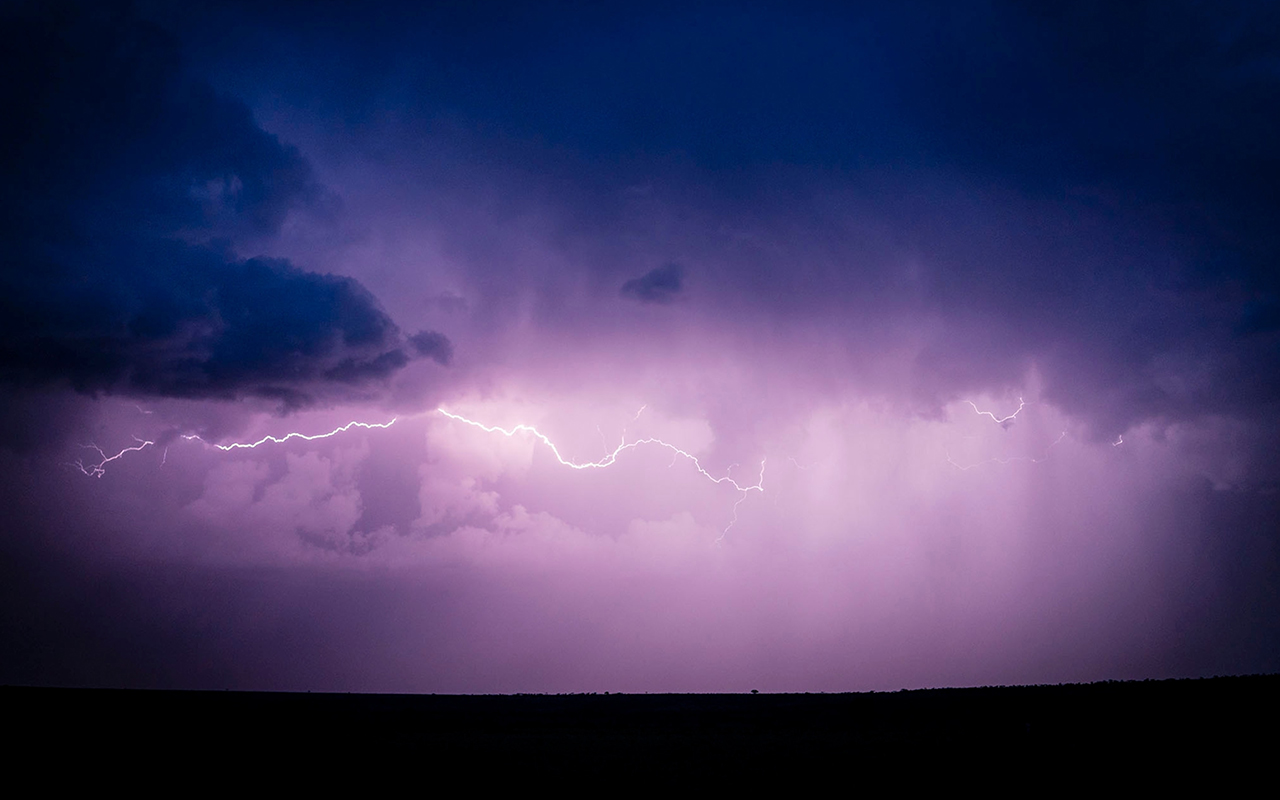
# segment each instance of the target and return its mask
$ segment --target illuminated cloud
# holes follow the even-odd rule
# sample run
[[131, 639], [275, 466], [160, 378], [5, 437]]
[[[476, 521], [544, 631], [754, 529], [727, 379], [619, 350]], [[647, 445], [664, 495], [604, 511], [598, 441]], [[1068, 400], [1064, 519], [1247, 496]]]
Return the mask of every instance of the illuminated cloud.
[[1280, 346], [1277, 309], [1276, 12], [1268, 4], [1077, 4], [1067, 13], [998, 5], [575, 8], [475, 5], [178, 4], [140, 0], [134, 4], [12, 3], [3, 10], [0, 95], [13, 146], [1, 152], [0, 388], [0, 677], [5, 683], [453, 692], [835, 690], [1263, 672], [1279, 670]]

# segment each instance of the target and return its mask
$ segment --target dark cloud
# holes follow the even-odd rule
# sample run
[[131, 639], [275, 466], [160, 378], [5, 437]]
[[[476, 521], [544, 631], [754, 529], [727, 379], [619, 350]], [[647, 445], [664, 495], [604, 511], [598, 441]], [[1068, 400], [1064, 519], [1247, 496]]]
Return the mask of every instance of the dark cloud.
[[448, 338], [442, 334], [432, 330], [423, 330], [409, 337], [408, 341], [418, 356], [430, 358], [442, 365], [447, 365], [451, 362], [453, 355], [453, 349], [452, 344]]
[[162, 239], [79, 249], [62, 259], [34, 262], [34, 271], [5, 276], [6, 290], [0, 301], [0, 378], [12, 384], [35, 386], [64, 384], [83, 392], [116, 392], [176, 397], [230, 398], [244, 394], [278, 398], [290, 405], [303, 404], [326, 384], [352, 385], [383, 379], [408, 362], [397, 328], [360, 284], [350, 279], [304, 272], [281, 260], [234, 258], [212, 249]]
[[673, 302], [683, 287], [684, 267], [675, 263], [671, 263], [650, 271], [644, 275], [624, 283], [620, 291], [622, 296], [644, 303], [665, 304]]
[[[1022, 382], [1034, 363], [1056, 403], [1112, 432], [1140, 420], [1217, 413], [1270, 413], [1280, 399], [1280, 337], [1269, 326], [1280, 261], [1280, 164], [1270, 143], [1280, 137], [1280, 44], [1274, 3], [951, 4], [920, 0], [889, 5], [655, 4], [532, 11], [516, 8], [392, 5], [384, 16], [330, 4], [303, 15], [296, 6], [232, 4], [215, 11], [165, 3], [153, 11], [197, 44], [228, 85], [276, 104], [282, 90], [341, 128], [335, 141], [432, 165], [419, 182], [441, 208], [474, 208], [457, 187], [475, 185], [478, 163], [502, 190], [500, 207], [571, 220], [555, 235], [572, 249], [600, 248], [602, 265], [676, 252], [713, 286], [705, 312], [734, 295], [783, 320], [837, 317], [851, 349], [890, 316], [929, 320], [913, 390], [934, 399]], [[476, 272], [492, 280], [494, 227], [457, 214], [445, 236], [476, 251]], [[675, 297], [653, 273], [626, 283], [624, 298], [660, 303]], [[295, 48], [287, 59], [258, 44], [281, 39]], [[459, 153], [453, 173], [438, 153]], [[522, 179], [538, 186], [520, 196]]]
[[[1280, 159], [1280, 43], [1276, 4], [1241, 2], [804, 4], [382, 4], [140, 1], [5, 3], [0, 17], [0, 470], [0, 681], [154, 686], [441, 691], [578, 688], [612, 674], [712, 690], [762, 667], [804, 689], [1275, 671], [1280, 620], [1277, 465], [1280, 394]], [[245, 442], [260, 434], [240, 403], [94, 402], [96, 392], [191, 398], [268, 397], [289, 405], [372, 394], [413, 359], [453, 360], [439, 315], [470, 354], [453, 387], [518, 418], [505, 399], [545, 400], [549, 424], [631, 395], [653, 407], [629, 424], [631, 405], [597, 430], [706, 421], [709, 469], [768, 455], [767, 495], [735, 507], [714, 580], [667, 545], [730, 520], [722, 492], [706, 514], [682, 492], [623, 473], [504, 468], [428, 419], [385, 433], [227, 455], [180, 435]], [[426, 408], [437, 373], [404, 368], [390, 404]], [[103, 481], [81, 476], [69, 462], [131, 445], [138, 436], [157, 444], [113, 462]], [[1025, 389], [1028, 409], [1003, 430], [969, 414], [968, 397], [1006, 415]], [[688, 314], [601, 313], [610, 303], [675, 304], [696, 289]], [[407, 328], [404, 332], [356, 280], [302, 270], [304, 264], [366, 276]], [[955, 471], [942, 459], [971, 444], [1000, 463]], [[365, 557], [426, 559], [423, 570], [346, 568]], [[707, 664], [706, 681], [642, 667], [651, 653], [663, 664]], [[342, 225], [326, 224], [334, 201], [315, 175], [342, 189]], [[692, 535], [650, 536], [684, 512]], [[259, 127], [253, 107], [316, 161]], [[658, 455], [653, 481], [684, 480]], [[510, 552], [461, 570], [455, 557]], [[641, 451], [618, 466], [648, 470]], [[291, 262], [249, 255], [307, 252]], [[559, 559], [559, 540], [585, 555]], [[803, 427], [805, 447], [781, 449]]]
[[[19, 386], [69, 386], [83, 392], [116, 392], [181, 397], [227, 398], [250, 395], [278, 398], [288, 406], [304, 404], [323, 394], [384, 380], [410, 360], [402, 335], [371, 294], [351, 279], [306, 272], [285, 261], [236, 257], [229, 241], [273, 235], [290, 212], [323, 204], [325, 197], [300, 153], [257, 126], [243, 103], [220, 95], [185, 71], [174, 42], [164, 32], [133, 17], [122, 4], [17, 5], [6, 11], [0, 45], [0, 108], [4, 108], [6, 146], [0, 153], [0, 225], [7, 249], [0, 275], [0, 380]], [[437, 361], [447, 342], [443, 336], [431, 354]]]
[[87, 416], [92, 399], [61, 391], [0, 391], [0, 447], [22, 455], [30, 455], [61, 441], [65, 440], [76, 421]]
[[6, 78], [0, 90], [6, 121], [4, 160], [6, 180], [0, 194], [6, 228], [29, 239], [41, 236], [61, 240], [70, 234], [89, 238], [123, 229], [142, 235], [230, 236], [274, 233], [290, 210], [318, 200], [322, 192], [298, 151], [257, 127], [244, 104], [220, 95], [185, 70], [175, 43], [162, 31], [132, 17], [121, 4], [50, 3], [9, 9], [4, 27], [0, 71]]

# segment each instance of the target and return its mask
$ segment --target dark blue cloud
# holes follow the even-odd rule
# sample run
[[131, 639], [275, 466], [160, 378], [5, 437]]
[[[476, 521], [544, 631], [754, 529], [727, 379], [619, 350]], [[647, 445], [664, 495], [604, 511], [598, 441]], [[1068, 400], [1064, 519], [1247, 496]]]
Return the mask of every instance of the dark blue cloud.
[[219, 398], [253, 395], [278, 398], [289, 407], [385, 379], [416, 356], [443, 353], [447, 338], [430, 353], [408, 349], [397, 327], [368, 292], [351, 279], [306, 272], [283, 260], [240, 259], [226, 242], [273, 235], [289, 212], [326, 201], [300, 153], [257, 126], [243, 103], [220, 95], [185, 71], [173, 39], [157, 27], [138, 20], [119, 4], [52, 4], [15, 5], [6, 11], [0, 40], [0, 108], [4, 108], [6, 147], [0, 151], [0, 228], [7, 248], [0, 274], [0, 380], [19, 386], [70, 386], [80, 391]]
[[317, 200], [322, 193], [300, 153], [259, 128], [242, 102], [221, 96], [185, 70], [175, 43], [164, 31], [135, 19], [119, 4], [50, 3], [10, 9], [4, 27], [0, 71], [6, 78], [0, 90], [6, 121], [4, 162], [7, 178], [0, 193], [5, 222], [12, 231], [61, 237], [69, 226], [88, 237], [125, 229], [140, 234], [197, 233], [206, 237], [273, 233], [290, 210]]
[[408, 341], [418, 356], [430, 358], [442, 365], [447, 365], [451, 362], [453, 355], [453, 347], [449, 339], [442, 334], [435, 331], [424, 330], [408, 337]]
[[652, 270], [640, 277], [629, 280], [621, 287], [620, 294], [624, 297], [644, 303], [665, 304], [673, 302], [682, 290], [683, 284], [684, 268], [676, 263], [671, 263]]
[[282, 260], [238, 259], [213, 249], [165, 240], [142, 240], [72, 250], [62, 258], [27, 262], [31, 268], [4, 275], [5, 291], [0, 300], [0, 378], [17, 385], [68, 385], [82, 392], [112, 391], [163, 396], [229, 398], [244, 395], [276, 397], [290, 405], [303, 404], [327, 384], [354, 385], [385, 378], [408, 361], [395, 326], [360, 285], [350, 279], [303, 272]]
[[[1140, 420], [1216, 413], [1269, 415], [1280, 399], [1280, 340], [1262, 312], [1280, 293], [1280, 162], [1271, 143], [1280, 139], [1280, 10], [1270, 3], [1085, 2], [1062, 5], [917, 0], [893, 4], [719, 3], [697, 4], [384, 4], [377, 15], [339, 3], [179, 5], [143, 2], [144, 11], [180, 35], [221, 86], [252, 101], [305, 107], [334, 132], [330, 143], [423, 174], [423, 194], [445, 207], [474, 207], [463, 195], [479, 173], [502, 188], [504, 214], [532, 211], [565, 220], [559, 241], [620, 241], [640, 186], [660, 213], [695, 223], [664, 227], [656, 252], [681, 252], [718, 290], [785, 320], [839, 314], [853, 343], [890, 314], [919, 314], [941, 327], [916, 364], [918, 391], [932, 399], [1019, 382], [1035, 363], [1052, 400], [1112, 432]], [[446, 235], [492, 240], [492, 229], [457, 223]], [[599, 258], [609, 286], [628, 273]], [[641, 222], [625, 236], [653, 239]], [[484, 262], [486, 281], [505, 266]]]

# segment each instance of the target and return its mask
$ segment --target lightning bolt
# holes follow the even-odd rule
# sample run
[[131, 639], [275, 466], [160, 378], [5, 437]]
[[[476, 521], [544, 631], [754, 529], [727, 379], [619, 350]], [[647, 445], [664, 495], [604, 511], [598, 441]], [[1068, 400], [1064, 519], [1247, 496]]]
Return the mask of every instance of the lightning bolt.
[[[553, 441], [533, 426], [522, 424], [509, 428], [488, 425], [438, 407], [437, 412], [448, 418], [480, 429], [488, 433], [500, 433], [510, 438], [522, 433], [529, 433], [548, 447], [561, 465], [577, 470], [598, 469], [613, 465], [624, 452], [649, 444], [672, 452], [672, 466], [682, 457], [691, 462], [699, 474], [716, 485], [727, 484], [740, 494], [732, 509], [732, 517], [717, 540], [721, 540], [738, 520], [738, 509], [751, 492], [764, 492], [763, 481], [766, 461], [762, 459], [758, 479], [753, 483], [740, 482], [731, 476], [733, 464], [722, 477], [714, 475], [707, 470], [696, 456], [677, 446], [655, 437], [649, 437], [626, 442], [624, 428], [623, 437], [618, 446], [597, 461], [577, 462], [565, 458]], [[384, 423], [371, 423], [354, 420], [325, 433], [311, 434], [294, 431], [281, 436], [267, 435], [255, 441], [235, 442], [224, 444], [209, 441], [196, 434], [184, 434], [181, 438], [188, 441], [197, 441], [224, 452], [240, 449], [252, 449], [268, 444], [281, 444], [293, 439], [312, 441], [329, 438], [354, 428], [371, 429], [386, 429], [396, 424], [398, 417]], [[86, 475], [101, 478], [105, 473], [107, 464], [131, 452], [136, 452], [153, 445], [153, 441], [134, 438], [139, 443], [110, 456], [95, 445], [85, 445], [99, 453], [100, 460], [90, 465], [78, 460], [73, 465]], [[648, 405], [641, 407], [627, 425], [637, 422]], [[167, 447], [162, 464], [167, 460]]]
[[255, 448], [268, 443], [283, 443], [291, 439], [299, 439], [310, 441], [328, 438], [356, 427], [367, 429], [384, 429], [392, 426], [399, 418], [393, 418], [385, 423], [368, 423], [357, 421], [353, 421], [326, 433], [310, 435], [297, 432], [290, 432], [281, 437], [265, 436], [255, 442], [236, 442], [228, 444], [220, 444], [209, 442], [197, 435], [183, 435], [182, 438], [188, 440], [196, 440], [224, 451]]
[[1008, 458], [990, 458], [967, 466], [963, 466], [953, 460], [948, 453], [945, 461], [960, 470], [965, 471], [991, 463], [1008, 464], [1017, 461], [1025, 461], [1031, 463], [1041, 463], [1049, 458], [1050, 452], [1054, 446], [1061, 442], [1067, 435], [1066, 430], [1045, 449], [1044, 455], [1038, 458], [1026, 456], [1016, 456]]
[[1019, 397], [1019, 407], [1011, 414], [1003, 417], [997, 417], [993, 412], [980, 410], [972, 401], [965, 401], [978, 415], [988, 417], [998, 424], [1004, 425], [1004, 423], [1014, 420], [1026, 405], [1022, 397]]
[[[235, 442], [228, 444], [221, 444], [210, 442], [195, 434], [185, 434], [180, 438], [190, 441], [197, 441], [223, 451], [254, 448], [270, 443], [283, 443], [292, 439], [311, 441], [328, 438], [355, 428], [372, 429], [376, 428], [383, 429], [391, 427], [398, 419], [393, 417], [390, 421], [383, 423], [369, 423], [358, 421], [353, 421], [325, 433], [317, 434], [306, 434], [299, 432], [291, 432], [279, 437], [269, 435], [253, 442]], [[107, 464], [118, 459], [131, 452], [136, 452], [155, 444], [154, 441], [140, 439], [133, 437], [139, 444], [133, 447], [128, 447], [111, 456], [107, 456], [103, 450], [95, 445], [82, 445], [86, 448], [96, 450], [101, 458], [97, 463], [85, 464], [82, 459], [70, 464], [87, 476], [101, 478], [105, 473]], [[161, 462], [162, 467], [167, 461], [168, 447], [166, 447]]]
[[155, 445], [153, 441], [139, 439], [135, 435], [134, 440], [140, 444], [132, 447], [126, 447], [114, 455], [108, 456], [101, 448], [94, 444], [82, 445], [83, 448], [95, 450], [100, 456], [99, 463], [86, 465], [81, 459], [68, 465], [78, 468], [86, 476], [101, 478], [105, 473], [106, 464], [116, 460], [131, 452], [137, 452], [149, 446]]
[[703, 467], [696, 456], [674, 445], [655, 437], [639, 439], [628, 443], [624, 440], [619, 446], [598, 461], [576, 462], [565, 458], [552, 440], [532, 426], [524, 424], [518, 424], [510, 428], [488, 425], [438, 407], [437, 412], [450, 419], [475, 427], [488, 433], [500, 433], [510, 439], [520, 433], [528, 433], [548, 447], [560, 464], [575, 470], [600, 469], [613, 465], [621, 454], [644, 445], [654, 445], [671, 451], [673, 455], [672, 466], [681, 457], [691, 462], [701, 475], [716, 485], [727, 484], [742, 495], [734, 505], [732, 518], [717, 541], [721, 540], [728, 531], [737, 521], [737, 509], [750, 492], [764, 492], [763, 482], [765, 462], [762, 458], [758, 480], [753, 484], [741, 484], [727, 473], [721, 477], [714, 476]]
[[1121, 433], [1118, 437], [1117, 441], [1113, 442], [1112, 445], [1113, 447], [1121, 445], [1124, 441]]

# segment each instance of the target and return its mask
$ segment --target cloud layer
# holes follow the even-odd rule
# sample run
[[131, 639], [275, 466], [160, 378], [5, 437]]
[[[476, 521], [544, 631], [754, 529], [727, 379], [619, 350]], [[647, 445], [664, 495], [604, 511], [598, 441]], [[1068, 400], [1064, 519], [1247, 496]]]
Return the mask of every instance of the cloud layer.
[[526, 4], [382, 5], [377, 15], [347, 4], [139, 3], [132, 6], [22, 4], [6, 10], [0, 62], [8, 139], [0, 201], [7, 251], [0, 278], [0, 675], [5, 682], [392, 691], [798, 691], [1203, 675], [1279, 669], [1280, 303], [1276, 141], [1280, 102], [1276, 10], [1267, 4], [1087, 3], [1052, 12], [1004, 3], [909, 3], [841, 9], [805, 4], [534, 8]]
[[172, 38], [113, 4], [89, 7], [56, 4], [23, 6], [8, 13], [1, 69], [8, 77], [0, 102], [14, 129], [3, 154], [6, 179], [0, 206], [8, 252], [0, 290], [0, 379], [17, 386], [69, 386], [81, 392], [224, 399], [248, 395], [278, 399], [293, 407], [331, 390], [380, 382], [422, 354], [441, 359], [449, 340], [428, 331], [432, 346], [407, 348], [397, 327], [368, 292], [350, 278], [309, 273], [282, 259], [238, 258], [230, 242], [275, 235], [291, 212], [323, 204], [325, 195], [300, 153], [257, 126], [243, 103], [220, 95], [186, 72]]

